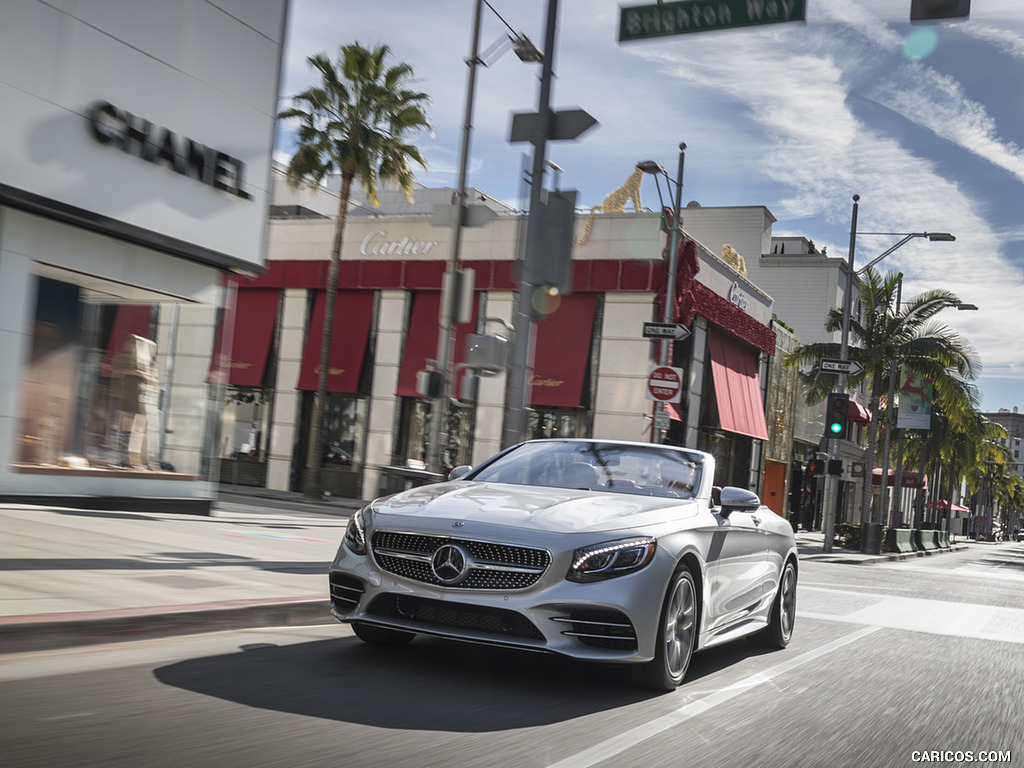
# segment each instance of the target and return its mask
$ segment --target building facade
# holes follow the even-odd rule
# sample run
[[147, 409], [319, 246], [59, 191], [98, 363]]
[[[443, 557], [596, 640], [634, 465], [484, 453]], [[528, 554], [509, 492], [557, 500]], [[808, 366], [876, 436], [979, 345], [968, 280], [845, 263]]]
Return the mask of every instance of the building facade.
[[0, 151], [0, 333], [6, 361], [0, 393], [0, 494], [11, 497], [61, 499], [80, 504], [156, 505], [192, 502], [207, 509], [217, 487], [212, 477], [222, 398], [207, 379], [214, 332], [225, 295], [224, 274], [260, 272], [264, 262], [271, 156], [287, 8], [287, 0], [219, 5], [193, 0], [172, 4], [141, 0], [56, 5], [35, 0], [7, 3], [0, 31], [0, 113], [5, 139]]
[[[436, 355], [442, 280], [449, 255], [451, 228], [435, 226], [430, 214], [352, 216], [346, 224], [333, 335], [326, 437], [322, 447], [306, 444], [320, 347], [327, 260], [336, 221], [321, 217], [330, 206], [309, 198], [300, 206], [281, 201], [272, 220], [266, 273], [238, 283], [232, 301], [235, 329], [260, 329], [260, 340], [236, 331], [229, 348], [219, 345], [228, 400], [218, 446], [221, 481], [288, 490], [302, 490], [306, 464], [321, 459], [326, 492], [367, 499], [388, 488], [393, 472], [423, 466], [432, 403], [417, 390], [417, 373], [430, 368]], [[661, 320], [666, 278], [666, 236], [655, 213], [598, 215], [586, 243], [575, 248], [571, 293], [561, 295], [535, 327], [533, 364], [529, 379], [530, 418], [526, 436], [592, 436], [645, 441], [651, 439], [654, 402], [648, 398], [648, 371], [658, 355], [657, 343], [642, 337], [644, 322]], [[685, 373], [683, 402], [670, 405], [669, 442], [709, 450], [718, 457], [721, 483], [761, 489], [766, 430], [763, 404], [769, 363], [776, 350], [769, 297], [731, 263], [689, 238], [681, 254], [673, 316], [692, 331], [688, 339], [672, 343], [671, 362]], [[457, 326], [455, 363], [461, 381], [467, 334], [512, 335], [518, 274], [517, 255], [523, 215], [500, 211], [491, 221], [462, 231], [461, 265], [476, 272], [471, 321]], [[480, 378], [474, 395], [452, 406], [443, 449], [445, 466], [477, 463], [501, 449], [505, 416], [507, 372]]]

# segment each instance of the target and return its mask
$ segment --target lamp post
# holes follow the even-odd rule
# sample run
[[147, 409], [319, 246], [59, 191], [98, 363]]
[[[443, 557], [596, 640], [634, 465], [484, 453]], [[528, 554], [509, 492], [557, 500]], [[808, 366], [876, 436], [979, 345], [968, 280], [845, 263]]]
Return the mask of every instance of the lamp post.
[[[678, 251], [681, 238], [682, 225], [681, 218], [681, 203], [686, 143], [679, 143], [678, 173], [675, 182], [675, 194], [672, 212], [673, 217], [670, 238], [668, 270], [662, 315], [663, 323], [673, 323], [674, 300], [676, 285], [676, 274], [678, 266]], [[673, 182], [663, 167], [651, 159], [637, 163], [637, 167], [644, 173], [655, 175], [660, 204], [664, 210], [664, 204], [657, 179], [659, 175], [665, 175], [668, 191]], [[672, 340], [666, 338], [661, 340], [659, 363], [664, 366], [669, 365]], [[665, 410], [665, 404], [658, 400], [655, 404], [656, 414]], [[652, 423], [652, 442], [663, 442], [667, 429], [658, 441], [655, 438], [656, 431]]]
[[[451, 220], [452, 232], [450, 253], [446, 275], [447, 281], [443, 295], [437, 357], [441, 380], [440, 391], [434, 402], [426, 450], [427, 467], [432, 471], [442, 473], [444, 462], [444, 446], [448, 441], [446, 426], [448, 411], [455, 383], [454, 346], [458, 307], [461, 236], [466, 217], [467, 177], [476, 83], [477, 66], [487, 64], [479, 50], [483, 5], [485, 0], [476, 0], [475, 7], [470, 57], [466, 61], [469, 68], [462, 131], [457, 187], [454, 199], [455, 209]], [[508, 35], [507, 42], [522, 62], [533, 63], [541, 62], [543, 57], [530, 40], [522, 34]]]
[[[926, 238], [930, 241], [955, 241], [955, 236], [946, 232], [934, 233], [925, 232], [909, 233], [873, 232], [857, 232], [857, 225], [860, 196], [855, 194], [853, 200], [848, 258], [841, 341], [841, 359], [846, 361], [849, 351], [849, 341], [854, 277], [879, 262], [911, 240], [917, 238]], [[902, 236], [899, 241], [872, 260], [860, 270], [855, 270], [856, 239], [858, 235], [881, 235]], [[831, 552], [834, 533], [834, 525], [838, 502], [838, 477], [829, 474], [826, 484], [826, 511], [824, 523], [824, 535], [823, 552]], [[862, 552], [874, 548], [875, 542], [868, 546], [870, 536], [866, 535], [870, 521], [870, 504], [862, 514], [861, 524], [862, 530]], [[837, 460], [841, 458], [840, 440], [835, 440], [832, 457]], [[846, 374], [840, 374], [838, 389], [843, 392], [846, 388]], [[870, 483], [872, 473], [867, 473], [866, 483]], [[880, 549], [880, 537], [876, 536], [878, 543]]]

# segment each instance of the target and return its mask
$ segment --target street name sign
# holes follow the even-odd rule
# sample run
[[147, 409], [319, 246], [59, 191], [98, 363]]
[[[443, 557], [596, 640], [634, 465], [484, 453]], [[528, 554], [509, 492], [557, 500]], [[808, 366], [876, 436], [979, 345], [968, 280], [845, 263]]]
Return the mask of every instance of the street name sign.
[[686, 339], [690, 334], [690, 330], [681, 324], [669, 323], [644, 322], [643, 325], [643, 338], [654, 338], [679, 340]]
[[649, 370], [646, 399], [664, 402], [681, 402], [682, 392], [682, 369], [668, 366], [652, 365]]
[[823, 358], [820, 362], [819, 366], [821, 371], [827, 373], [834, 373], [852, 376], [856, 376], [864, 370], [863, 366], [857, 361]]
[[619, 42], [655, 38], [690, 33], [805, 20], [806, 0], [680, 0], [682, 1], [624, 7], [620, 7]]

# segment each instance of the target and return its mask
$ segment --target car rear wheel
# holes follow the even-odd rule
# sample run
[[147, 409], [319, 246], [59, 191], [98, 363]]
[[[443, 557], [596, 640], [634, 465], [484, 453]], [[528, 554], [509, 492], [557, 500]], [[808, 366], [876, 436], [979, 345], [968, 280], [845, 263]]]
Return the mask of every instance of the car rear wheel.
[[361, 622], [353, 622], [352, 627], [354, 634], [365, 643], [371, 645], [393, 647], [401, 646], [407, 644], [415, 637], [414, 633], [391, 629]]
[[785, 648], [790, 642], [795, 624], [796, 612], [797, 571], [793, 561], [789, 559], [784, 567], [780, 577], [779, 589], [773, 604], [768, 627], [763, 630], [757, 638], [759, 644], [768, 647], [779, 649]]
[[662, 610], [654, 659], [643, 666], [639, 681], [647, 688], [663, 692], [675, 690], [683, 681], [691, 659], [696, 640], [697, 628], [697, 595], [693, 575], [687, 566], [681, 564], [674, 573], [668, 587]]

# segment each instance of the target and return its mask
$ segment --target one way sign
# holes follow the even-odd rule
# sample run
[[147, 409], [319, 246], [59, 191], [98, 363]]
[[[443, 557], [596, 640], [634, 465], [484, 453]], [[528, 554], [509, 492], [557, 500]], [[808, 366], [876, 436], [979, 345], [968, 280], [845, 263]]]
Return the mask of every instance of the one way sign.
[[690, 330], [681, 324], [669, 323], [644, 322], [643, 327], [643, 338], [657, 338], [679, 340], [687, 338], [690, 334]]
[[862, 365], [857, 361], [823, 358], [820, 362], [820, 371], [827, 373], [833, 373], [851, 376], [855, 376], [861, 373], [864, 369]]

